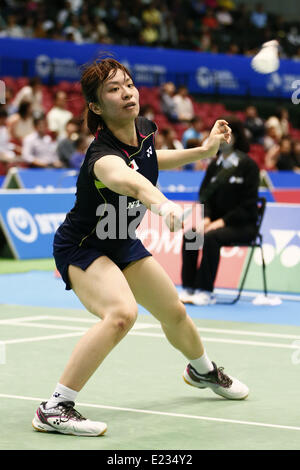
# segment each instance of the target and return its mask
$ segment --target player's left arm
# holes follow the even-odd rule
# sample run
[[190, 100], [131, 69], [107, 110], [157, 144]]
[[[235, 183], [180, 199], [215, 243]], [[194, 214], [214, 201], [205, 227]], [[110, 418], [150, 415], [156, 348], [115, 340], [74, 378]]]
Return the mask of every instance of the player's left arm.
[[172, 169], [203, 159], [210, 158], [216, 155], [222, 142], [230, 142], [231, 136], [231, 130], [226, 120], [217, 120], [214, 125], [208, 137], [203, 145], [199, 147], [189, 149], [169, 150], [157, 150], [157, 156], [159, 169]]

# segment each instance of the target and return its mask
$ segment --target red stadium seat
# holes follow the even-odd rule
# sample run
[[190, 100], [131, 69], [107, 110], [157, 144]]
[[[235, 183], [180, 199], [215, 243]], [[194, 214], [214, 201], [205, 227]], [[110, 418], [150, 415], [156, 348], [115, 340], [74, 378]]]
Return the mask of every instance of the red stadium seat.
[[250, 146], [249, 155], [257, 164], [260, 169], [264, 169], [265, 165], [265, 150], [263, 146], [258, 144], [253, 144]]

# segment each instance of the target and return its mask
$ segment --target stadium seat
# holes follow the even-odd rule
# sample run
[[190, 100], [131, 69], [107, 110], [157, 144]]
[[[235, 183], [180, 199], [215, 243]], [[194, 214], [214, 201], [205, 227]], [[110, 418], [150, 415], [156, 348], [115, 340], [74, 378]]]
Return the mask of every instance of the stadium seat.
[[249, 155], [257, 164], [259, 168], [260, 169], [264, 169], [265, 165], [265, 151], [263, 146], [259, 144], [253, 144], [250, 146]]

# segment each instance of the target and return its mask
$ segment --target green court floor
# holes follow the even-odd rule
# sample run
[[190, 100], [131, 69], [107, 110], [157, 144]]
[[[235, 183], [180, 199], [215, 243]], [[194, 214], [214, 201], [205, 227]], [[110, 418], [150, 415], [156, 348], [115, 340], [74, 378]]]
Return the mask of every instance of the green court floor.
[[0, 417], [6, 428], [0, 438], [0, 449], [107, 449], [111, 450], [142, 449], [300, 449], [300, 402], [299, 385], [300, 363], [300, 327], [290, 326], [195, 319], [209, 356], [228, 372], [246, 382], [250, 388], [249, 399], [240, 402], [228, 401], [215, 395], [209, 390], [200, 390], [184, 384], [182, 376], [186, 361], [181, 354], [170, 346], [156, 321], [148, 315], [140, 315], [135, 326], [123, 341], [117, 346], [78, 396], [77, 408], [85, 417], [109, 423], [107, 433], [101, 438], [85, 438], [35, 432], [30, 425], [34, 412], [40, 401], [49, 397], [78, 338], [97, 320], [83, 310], [0, 305], [0, 335], [2, 356], [0, 360]]

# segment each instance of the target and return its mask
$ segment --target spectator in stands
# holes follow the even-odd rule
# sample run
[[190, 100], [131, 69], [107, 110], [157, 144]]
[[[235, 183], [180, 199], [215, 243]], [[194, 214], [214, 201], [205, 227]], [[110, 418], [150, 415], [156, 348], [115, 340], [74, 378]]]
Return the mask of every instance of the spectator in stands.
[[278, 120], [276, 119], [270, 119], [270, 118], [266, 121], [265, 126], [265, 135], [263, 140], [263, 144], [266, 151], [270, 150], [272, 147], [279, 144], [281, 140], [282, 134], [281, 128], [278, 125]]
[[218, 6], [221, 8], [225, 8], [227, 10], [233, 10], [235, 9], [235, 5], [234, 1], [230, 0], [218, 0]]
[[162, 149], [164, 147], [165, 143], [165, 141], [163, 135], [160, 133], [156, 133], [155, 138], [155, 149], [158, 150]]
[[38, 114], [44, 114], [43, 100], [43, 96], [41, 82], [38, 76], [30, 79], [28, 84], [21, 88], [16, 95], [12, 103], [15, 108], [18, 108], [21, 102], [22, 101], [26, 101], [32, 103], [32, 109], [33, 113]]
[[225, 27], [231, 26], [233, 22], [233, 18], [228, 8], [224, 7], [220, 7], [216, 13], [216, 19], [220, 26]]
[[70, 168], [73, 168], [79, 170], [84, 160], [87, 149], [88, 148], [86, 136], [82, 133], [78, 138], [75, 143], [75, 150], [70, 159]]
[[177, 138], [175, 131], [170, 127], [171, 128], [166, 128], [162, 129], [161, 134], [162, 135], [164, 139], [164, 143], [162, 147], [160, 148], [165, 149], [182, 149], [183, 147], [182, 143]]
[[203, 120], [200, 116], [196, 116], [190, 121], [190, 125], [189, 128], [185, 131], [184, 132], [182, 136], [182, 143], [184, 147], [184, 148], [188, 148], [188, 140], [191, 139], [197, 139], [203, 142], [203, 139], [208, 135], [208, 131], [204, 129], [204, 124]]
[[162, 111], [171, 122], [178, 122], [178, 116], [176, 108], [176, 104], [174, 100], [175, 93], [176, 89], [174, 83], [170, 82], [167, 82], [162, 85], [161, 92], [161, 107]]
[[0, 108], [5, 108], [9, 116], [16, 113], [17, 112], [17, 108], [13, 105], [14, 95], [13, 90], [8, 86], [6, 86], [5, 89], [5, 104], [1, 105], [0, 104]]
[[159, 30], [159, 40], [160, 44], [164, 47], [170, 48], [173, 47], [173, 48], [178, 47], [179, 43], [178, 34], [178, 32], [173, 20], [169, 15], [165, 20], [161, 22]]
[[197, 49], [203, 52], [210, 52], [212, 47], [212, 34], [210, 30], [207, 26], [203, 25], [202, 29], [202, 33], [199, 40]]
[[12, 14], [10, 14], [7, 18], [7, 24], [5, 30], [6, 35], [7, 37], [16, 38], [22, 38], [24, 37], [24, 33], [21, 26], [19, 26], [18, 21], [19, 23], [17, 16]]
[[229, 46], [227, 51], [226, 52], [227, 55], [235, 55], [240, 54], [240, 50], [238, 45], [235, 43], [231, 43]]
[[246, 117], [244, 122], [248, 137], [251, 143], [259, 144], [263, 144], [263, 139], [265, 132], [265, 128], [263, 120], [258, 116], [257, 108], [253, 105], [249, 105], [245, 111]]
[[268, 14], [264, 11], [264, 7], [263, 3], [257, 3], [254, 11], [251, 13], [250, 18], [250, 23], [255, 27], [259, 29], [263, 29], [267, 26], [268, 18]]
[[62, 165], [66, 167], [70, 167], [70, 160], [75, 151], [75, 142], [78, 140], [80, 128], [79, 122], [74, 118], [67, 122], [65, 129], [66, 137], [60, 140], [57, 147], [57, 153]]
[[66, 35], [67, 39], [72, 41], [78, 44], [84, 43], [81, 28], [82, 30], [79, 20], [78, 16], [74, 15], [72, 15], [70, 19], [70, 24], [69, 24], [64, 28], [63, 33]]
[[62, 9], [58, 11], [57, 15], [57, 19], [60, 25], [66, 25], [69, 20], [70, 17], [71, 19], [72, 13], [72, 7], [71, 2], [67, 0], [68, 1], [65, 1]]
[[[256, 164], [247, 154], [249, 147], [242, 122], [234, 118], [226, 119], [232, 130], [232, 139], [229, 144], [221, 145], [219, 155], [210, 164], [207, 170], [199, 192], [200, 203], [204, 204], [204, 234], [199, 233], [199, 226], [185, 233], [182, 248], [182, 284], [184, 289], [180, 296], [182, 301], [199, 305], [214, 304], [216, 300], [213, 294], [215, 280], [219, 263], [221, 246], [235, 242], [250, 242], [256, 234], [257, 206], [257, 201], [259, 181], [259, 170]], [[197, 268], [198, 253], [204, 237], [200, 269]], [[190, 244], [197, 244], [196, 248]]]
[[188, 89], [185, 85], [181, 85], [177, 88], [177, 92], [174, 97], [174, 101], [176, 109], [176, 113], [180, 122], [190, 122], [194, 117], [194, 110], [193, 103], [191, 99], [188, 95]]
[[5, 108], [1, 108], [3, 109], [0, 109], [0, 162], [11, 162], [14, 160], [16, 155], [14, 149], [15, 149], [15, 145], [14, 144], [10, 142], [10, 135], [6, 124], [7, 122], [8, 114]]
[[203, 26], [204, 25], [206, 26], [210, 29], [213, 30], [217, 29], [219, 25], [214, 13], [214, 11], [210, 8], [208, 8], [204, 17], [203, 17], [201, 21]]
[[[210, 159], [202, 159], [192, 164], [188, 164], [184, 166], [183, 165], [183, 170], [195, 170], [197, 171], [206, 169], [210, 161]], [[196, 138], [192, 138], [187, 141], [186, 148], [194, 148], [198, 147], [202, 145], [202, 141]]]
[[282, 136], [286, 136], [289, 135], [290, 131], [289, 114], [288, 110], [285, 108], [281, 107], [277, 109], [277, 114], [276, 114], [278, 118], [282, 133]]
[[161, 25], [162, 21], [161, 13], [158, 7], [157, 6], [157, 2], [151, 1], [153, 2], [148, 3], [148, 4], [142, 13], [142, 20], [146, 23], [159, 27]]
[[153, 109], [151, 105], [150, 104], [146, 104], [146, 105], [141, 106], [140, 111], [140, 116], [146, 117], [147, 119], [151, 120], [155, 120], [155, 114]]
[[23, 160], [31, 167], [37, 167], [41, 168], [50, 167], [60, 168], [62, 165], [58, 158], [56, 150], [57, 142], [53, 141], [48, 133], [47, 124], [47, 119], [43, 116], [34, 119], [34, 132], [24, 138], [22, 156]]
[[55, 95], [55, 101], [54, 105], [48, 113], [47, 115], [48, 127], [50, 131], [54, 132], [59, 140], [66, 136], [65, 129], [66, 124], [73, 116], [71, 112], [66, 109], [67, 105], [67, 100], [66, 102], [67, 94], [63, 91], [58, 91]]
[[19, 106], [17, 113], [13, 114], [8, 118], [7, 123], [8, 128], [12, 139], [13, 139], [21, 143], [24, 138], [28, 135], [33, 132], [34, 128], [32, 106], [31, 102], [26, 101], [22, 101]]
[[281, 171], [292, 171], [296, 168], [297, 164], [295, 156], [293, 152], [292, 142], [290, 138], [286, 136], [284, 137], [283, 137], [280, 144], [279, 153], [276, 162], [275, 168]]
[[147, 22], [142, 26], [142, 28], [140, 32], [140, 44], [152, 46], [156, 45], [159, 39], [159, 32], [158, 28], [151, 23]]
[[289, 136], [284, 136], [279, 143], [270, 148], [266, 154], [265, 161], [265, 167], [267, 170], [296, 171], [300, 167], [298, 159], [295, 153], [295, 148]]

